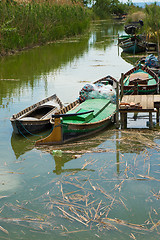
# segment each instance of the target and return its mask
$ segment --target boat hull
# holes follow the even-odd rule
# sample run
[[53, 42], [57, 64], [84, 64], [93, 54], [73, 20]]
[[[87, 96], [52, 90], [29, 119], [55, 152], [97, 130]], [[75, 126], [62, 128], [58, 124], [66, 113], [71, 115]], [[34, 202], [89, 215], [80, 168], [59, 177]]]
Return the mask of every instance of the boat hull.
[[[116, 106], [110, 99], [106, 98], [97, 98], [93, 99], [87, 99], [81, 102], [80, 99], [76, 101], [61, 109], [58, 114], [54, 115], [50, 122], [54, 124], [54, 128], [49, 136], [36, 142], [36, 145], [53, 145], [62, 144], [92, 135], [103, 130], [113, 123], [115, 118], [116, 110]], [[118, 83], [114, 78], [107, 76], [107, 77], [99, 80], [93, 83], [100, 83], [106, 85], [111, 84], [115, 90]]]
[[96, 133], [101, 131], [105, 129], [110, 125], [114, 123], [115, 113], [115, 111], [110, 117], [102, 121], [92, 124], [85, 124], [87, 125], [81, 124], [72, 124], [66, 125], [68, 124], [61, 124], [63, 125], [62, 129], [63, 133], [63, 138], [62, 143], [64, 143], [74, 140], [72, 139], [76, 140], [87, 136], [93, 135]]
[[14, 133], [16, 134], [20, 134], [24, 135], [29, 134], [33, 135], [32, 134], [46, 130], [52, 127], [51, 123], [50, 122], [51, 115], [60, 110], [63, 106], [63, 105], [59, 98], [55, 94], [23, 110], [18, 113], [13, 115], [10, 119], [13, 129]]
[[122, 42], [120, 43], [120, 47], [122, 48], [124, 52], [129, 53], [135, 54], [137, 53], [144, 52], [146, 49], [145, 45], [140, 43], [135, 43], [131, 41], [127, 42]]
[[40, 121], [21, 121], [15, 120], [17, 121], [11, 121], [11, 122], [13, 129], [14, 133], [17, 134], [23, 134], [21, 135], [26, 134], [24, 135], [28, 134], [32, 134], [37, 133], [41, 131], [44, 131], [51, 128], [52, 126], [50, 122], [50, 119], [46, 119], [48, 120]]

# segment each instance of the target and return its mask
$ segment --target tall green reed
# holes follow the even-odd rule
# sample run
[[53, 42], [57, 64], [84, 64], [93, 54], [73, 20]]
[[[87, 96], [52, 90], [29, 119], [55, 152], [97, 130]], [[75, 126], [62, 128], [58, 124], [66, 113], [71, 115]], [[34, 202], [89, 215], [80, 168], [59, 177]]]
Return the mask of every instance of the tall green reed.
[[89, 23], [89, 18], [84, 8], [79, 4], [52, 4], [48, 1], [42, 1], [39, 3], [32, 1], [28, 3], [18, 3], [12, 0], [1, 0], [0, 3], [0, 54], [2, 55], [15, 50], [20, 50], [27, 47], [31, 47], [38, 44], [43, 44], [47, 42], [56, 40], [82, 33], [87, 27]]

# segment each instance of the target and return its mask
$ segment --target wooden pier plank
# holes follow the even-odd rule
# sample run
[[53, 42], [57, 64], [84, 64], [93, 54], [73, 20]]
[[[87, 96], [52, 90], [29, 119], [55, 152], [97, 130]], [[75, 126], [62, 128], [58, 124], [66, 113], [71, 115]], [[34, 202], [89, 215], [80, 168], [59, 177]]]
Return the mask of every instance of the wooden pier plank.
[[154, 109], [154, 96], [152, 95], [148, 95], [147, 98], [147, 109]]
[[143, 109], [147, 109], [147, 95], [140, 95], [143, 96], [141, 99], [142, 102], [141, 103]]

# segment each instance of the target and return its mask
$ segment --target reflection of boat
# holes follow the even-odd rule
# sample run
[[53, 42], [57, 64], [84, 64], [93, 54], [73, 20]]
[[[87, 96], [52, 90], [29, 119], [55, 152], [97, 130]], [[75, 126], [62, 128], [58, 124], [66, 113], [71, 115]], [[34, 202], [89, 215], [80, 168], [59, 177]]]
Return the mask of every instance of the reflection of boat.
[[53, 173], [57, 173], [55, 174], [60, 175], [61, 173], [70, 172], [79, 172], [90, 171], [94, 172], [94, 170], [85, 168], [81, 169], [83, 168], [72, 168], [62, 169], [64, 166], [64, 164], [72, 160], [73, 160], [73, 159], [69, 153], [68, 155], [66, 154], [61, 156], [55, 155], [54, 154], [55, 166], [55, 170], [53, 170]]
[[155, 94], [159, 92], [159, 79], [157, 75], [146, 67], [139, 65], [137, 65], [137, 66], [133, 68], [126, 73], [125, 72], [123, 80], [124, 86], [123, 85], [124, 94]]
[[[80, 98], [66, 107], [61, 109], [57, 115], [53, 115], [52, 123], [55, 123], [54, 128], [51, 134], [46, 138], [40, 140], [36, 142], [37, 145], [44, 144], [62, 144], [69, 141], [95, 133], [103, 129], [109, 125], [112, 121], [115, 114], [116, 109], [116, 105], [110, 101], [112, 99], [102, 98], [87, 99], [82, 102], [81, 103]], [[93, 83], [96, 84], [100, 84], [102, 88], [108, 84], [113, 84], [113, 90], [116, 86], [117, 82], [113, 77], [108, 76], [108, 77], [99, 80]]]
[[52, 114], [53, 114], [60, 109], [63, 105], [59, 98], [55, 94], [51, 96], [27, 108], [12, 116], [10, 120], [12, 124], [14, 132], [17, 134], [22, 134], [33, 133], [41, 131], [51, 127], [50, 120]]
[[[21, 155], [22, 155], [26, 153], [28, 151], [32, 150], [34, 147], [34, 145], [32, 141], [27, 141], [29, 140], [23, 137], [21, 136], [23, 135], [18, 135], [13, 132], [12, 134], [11, 141], [11, 145], [13, 150], [17, 160]], [[33, 137], [34, 139], [35, 141], [35, 137]]]

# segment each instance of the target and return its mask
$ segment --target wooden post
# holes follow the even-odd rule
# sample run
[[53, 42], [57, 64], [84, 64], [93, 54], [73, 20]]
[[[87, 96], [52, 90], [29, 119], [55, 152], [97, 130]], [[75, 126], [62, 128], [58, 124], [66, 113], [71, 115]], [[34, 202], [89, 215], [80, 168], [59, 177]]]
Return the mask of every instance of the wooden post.
[[125, 88], [123, 88], [124, 84], [123, 79], [124, 81], [124, 75], [125, 74], [121, 73], [121, 77], [120, 81], [121, 87], [121, 92], [120, 99], [121, 101], [124, 93], [123, 89]]
[[156, 118], [157, 122], [158, 127], [159, 125], [159, 108], [157, 108]]
[[119, 126], [119, 84], [117, 81], [116, 90], [116, 127], [118, 130]]
[[121, 115], [121, 129], [126, 129], [127, 127], [127, 113], [123, 113], [119, 114]]
[[152, 129], [153, 127], [152, 114], [152, 112], [149, 112], [149, 129]]
[[124, 113], [124, 127], [126, 130], [127, 126], [127, 113]]

